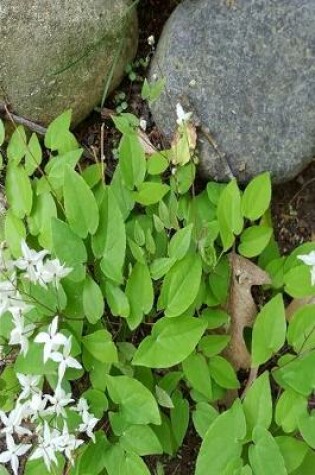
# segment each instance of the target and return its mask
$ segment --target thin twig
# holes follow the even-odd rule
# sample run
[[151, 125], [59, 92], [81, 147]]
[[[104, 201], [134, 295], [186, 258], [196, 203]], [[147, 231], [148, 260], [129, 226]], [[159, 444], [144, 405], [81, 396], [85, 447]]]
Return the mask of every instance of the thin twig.
[[8, 112], [8, 109], [6, 105], [2, 103], [0, 103], [0, 117], [14, 122], [16, 124], [22, 125], [28, 128], [32, 131], [40, 135], [44, 136], [46, 133], [47, 129], [44, 127], [36, 123], [18, 115], [11, 112]]
[[303, 190], [307, 187], [314, 182], [315, 182], [315, 177], [313, 177], [313, 178], [307, 181], [290, 200], [289, 203], [290, 204], [292, 204]]

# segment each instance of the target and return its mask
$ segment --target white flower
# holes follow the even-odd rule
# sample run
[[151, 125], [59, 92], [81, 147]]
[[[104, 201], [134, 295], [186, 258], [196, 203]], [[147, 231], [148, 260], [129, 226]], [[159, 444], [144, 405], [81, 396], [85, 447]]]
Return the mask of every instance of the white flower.
[[139, 124], [141, 129], [145, 132], [147, 127], [147, 121], [144, 119], [140, 119], [140, 120]]
[[47, 403], [47, 399], [43, 396], [42, 392], [34, 394], [33, 395], [31, 399], [32, 400], [29, 400], [27, 405], [29, 414], [30, 417], [32, 422], [38, 418], [38, 417], [42, 417], [45, 413], [45, 408]]
[[155, 44], [155, 39], [154, 35], [150, 35], [147, 39], [147, 41], [150, 46], [154, 46]]
[[40, 376], [29, 375], [25, 375], [18, 373], [16, 375], [22, 388], [22, 391], [19, 396], [18, 400], [28, 399], [32, 394], [40, 392], [40, 388], [39, 390], [38, 385], [40, 382]]
[[69, 434], [68, 428], [66, 423], [64, 423], [63, 431], [61, 436], [60, 437], [60, 450], [64, 452], [65, 456], [68, 458], [72, 465], [74, 464], [73, 456], [72, 455], [73, 451], [77, 449], [83, 442], [83, 440], [77, 439], [76, 438], [73, 434]]
[[37, 265], [37, 269], [38, 281], [42, 286], [46, 287], [46, 284], [54, 283], [57, 288], [60, 280], [68, 275], [72, 272], [72, 268], [70, 268], [63, 266], [57, 258], [52, 260], [47, 260], [45, 263], [41, 262]]
[[31, 431], [21, 425], [23, 419], [25, 414], [25, 409], [24, 405], [17, 404], [15, 408], [11, 410], [11, 412], [7, 415], [4, 411], [0, 411], [0, 419], [4, 427], [0, 431], [2, 433], [11, 435], [15, 433], [20, 436], [25, 435], [31, 435]]
[[25, 271], [27, 277], [30, 281], [35, 283], [38, 282], [38, 273], [37, 268], [38, 264], [42, 262], [44, 257], [50, 253], [46, 250], [44, 250], [37, 252], [29, 248], [25, 240], [21, 240], [21, 245], [22, 257], [14, 261], [14, 265], [19, 269]]
[[66, 369], [69, 368], [81, 369], [82, 367], [81, 365], [74, 357], [70, 356], [71, 346], [71, 341], [72, 337], [70, 336], [64, 344], [62, 353], [60, 352], [51, 352], [50, 359], [58, 363], [59, 363], [58, 370], [58, 383], [60, 384], [64, 376]]
[[0, 454], [0, 463], [6, 463], [10, 462], [14, 475], [18, 475], [19, 461], [18, 457], [22, 456], [31, 448], [31, 444], [15, 444], [13, 437], [7, 433], [6, 440], [7, 450]]
[[49, 472], [50, 470], [52, 462], [58, 465], [58, 461], [56, 457], [56, 453], [58, 450], [58, 439], [60, 436], [58, 430], [52, 430], [51, 432], [47, 422], [45, 420], [44, 427], [43, 435], [39, 435], [39, 441], [38, 446], [28, 459], [30, 460], [34, 460], [39, 458], [43, 458], [45, 464]]
[[297, 256], [297, 258], [304, 262], [304, 263], [312, 268], [310, 270], [311, 274], [311, 285], [315, 285], [315, 251], [311, 251], [310, 253], [305, 255], [301, 255]]
[[34, 340], [37, 343], [44, 343], [44, 353], [43, 355], [44, 363], [46, 363], [50, 357], [52, 352], [58, 349], [60, 345], [64, 345], [67, 341], [67, 338], [61, 333], [57, 332], [58, 328], [58, 316], [56, 316], [51, 323], [48, 328], [48, 332], [42, 332], [37, 335]]
[[21, 310], [18, 310], [14, 313], [12, 308], [11, 311], [13, 318], [12, 320], [15, 326], [11, 332], [10, 335], [9, 345], [20, 345], [22, 354], [25, 356], [28, 350], [29, 346], [29, 338], [32, 334], [35, 328], [35, 325], [31, 323], [32, 324], [25, 325], [24, 318], [21, 314]]
[[12, 276], [9, 280], [0, 281], [0, 317], [7, 311], [13, 312], [15, 309], [20, 310], [24, 312], [30, 309], [32, 307], [25, 304], [21, 296], [16, 287], [15, 276]]
[[180, 103], [177, 103], [176, 107], [177, 119], [177, 124], [181, 126], [182, 125], [189, 121], [192, 115], [192, 112], [188, 112], [186, 113]]
[[89, 411], [89, 406], [85, 398], [80, 398], [76, 406], [75, 406], [71, 408], [72, 410], [77, 412], [82, 416], [83, 413]]
[[81, 416], [82, 418], [82, 422], [79, 426], [78, 430], [80, 431], [78, 432], [85, 432], [95, 443], [95, 436], [93, 432], [93, 430], [98, 421], [98, 419], [96, 418], [91, 414], [85, 411], [84, 411]]
[[71, 397], [71, 393], [66, 394], [66, 392], [59, 386], [58, 386], [55, 391], [54, 395], [45, 395], [46, 400], [52, 405], [45, 410], [45, 414], [56, 414], [57, 416], [61, 415], [66, 418], [66, 413], [64, 408], [68, 406], [71, 403], [75, 401]]

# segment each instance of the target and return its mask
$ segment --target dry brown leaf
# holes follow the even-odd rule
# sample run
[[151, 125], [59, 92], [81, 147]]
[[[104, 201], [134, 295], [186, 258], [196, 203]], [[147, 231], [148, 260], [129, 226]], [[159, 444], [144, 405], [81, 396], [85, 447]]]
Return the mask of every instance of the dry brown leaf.
[[257, 308], [251, 293], [251, 287], [272, 283], [269, 275], [249, 260], [231, 252], [229, 258], [232, 271], [230, 293], [229, 301], [227, 306], [227, 310], [231, 318], [231, 323], [227, 333], [231, 336], [230, 344], [224, 352], [224, 354], [227, 358], [237, 370], [241, 368], [248, 369], [251, 365], [251, 359], [244, 340], [243, 333], [245, 327], [251, 327], [257, 314]]
[[315, 298], [314, 296], [304, 297], [306, 298], [293, 299], [291, 302], [286, 308], [286, 317], [287, 321], [290, 321], [294, 313], [300, 308], [305, 305], [310, 304], [315, 304]]
[[147, 135], [139, 128], [137, 132], [140, 143], [144, 150], [146, 155], [152, 155], [157, 152], [157, 150], [153, 145]]

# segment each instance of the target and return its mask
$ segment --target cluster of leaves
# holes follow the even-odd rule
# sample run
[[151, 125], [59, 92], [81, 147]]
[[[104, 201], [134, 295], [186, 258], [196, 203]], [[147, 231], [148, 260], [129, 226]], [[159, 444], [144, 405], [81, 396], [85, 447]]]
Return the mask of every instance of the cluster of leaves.
[[[157, 454], [174, 455], [181, 446], [191, 421], [202, 441], [196, 465], [196, 475], [229, 475], [312, 474], [315, 461], [315, 417], [308, 408], [315, 385], [315, 304], [298, 305], [289, 322], [284, 304], [289, 298], [304, 299], [315, 295], [309, 267], [298, 257], [315, 251], [315, 243], [305, 243], [287, 257], [280, 257], [270, 222], [271, 183], [268, 173], [255, 177], [242, 192], [235, 179], [227, 184], [210, 183], [198, 195], [194, 189], [196, 166], [190, 158], [192, 130], [188, 118], [180, 121], [177, 139], [170, 150], [149, 152], [139, 137], [139, 120], [129, 113], [112, 118], [121, 134], [118, 165], [110, 182], [105, 182], [104, 163], [80, 164], [82, 150], [69, 130], [71, 114], [67, 111], [51, 124], [45, 137], [45, 154], [35, 134], [28, 138], [22, 126], [15, 130], [6, 149], [5, 188], [8, 207], [2, 217], [2, 240], [13, 258], [20, 259], [23, 239], [36, 251], [45, 249], [71, 271], [55, 289], [33, 284], [27, 299], [36, 310], [30, 317], [35, 328], [33, 338], [59, 315], [59, 330], [70, 337], [82, 369], [67, 368], [62, 383], [64, 391], [72, 390], [74, 399], [86, 398], [92, 414], [100, 420], [95, 431], [95, 439], [80, 445], [73, 456], [76, 462], [65, 470], [67, 474], [150, 475], [143, 456]], [[58, 369], [56, 364], [44, 364], [37, 345], [31, 343], [28, 351], [15, 357], [15, 348], [9, 341], [10, 317], [6, 315], [0, 324], [0, 335], [5, 366], [0, 376], [0, 404], [3, 412], [10, 412], [19, 392], [18, 374], [41, 376], [47, 389], [55, 390]], [[242, 314], [234, 310], [244, 291], [250, 294], [250, 286], [245, 286], [249, 263], [266, 277], [264, 284], [270, 299], [262, 304], [244, 340]], [[244, 389], [236, 371], [239, 367], [249, 370], [260, 375]], [[43, 461], [26, 462], [25, 474], [48, 473]], [[248, 367], [235, 353], [241, 342], [249, 357]], [[58, 465], [52, 465], [53, 473], [62, 474], [65, 462], [60, 456]], [[4, 143], [4, 130], [1, 124], [0, 143]], [[227, 409], [219, 413], [225, 403]]]

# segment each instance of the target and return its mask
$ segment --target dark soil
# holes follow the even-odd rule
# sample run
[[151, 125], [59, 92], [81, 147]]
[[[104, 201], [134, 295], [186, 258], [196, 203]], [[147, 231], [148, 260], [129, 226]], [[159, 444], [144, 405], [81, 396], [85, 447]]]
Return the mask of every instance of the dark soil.
[[[281, 251], [285, 254], [301, 243], [315, 239], [315, 161], [291, 182], [274, 187], [272, 214], [276, 237], [279, 243]], [[77, 128], [76, 133], [80, 141], [91, 155], [91, 160], [94, 154], [100, 155], [101, 143], [101, 128], [103, 123], [104, 148], [107, 166], [107, 173], [110, 177], [115, 166], [115, 158], [111, 150], [118, 145], [119, 137], [106, 111], [103, 111], [103, 117], [98, 113], [94, 113], [82, 124]], [[139, 49], [136, 60], [152, 55], [152, 51], [147, 42], [147, 38], [153, 34], [157, 42], [163, 27], [169, 16], [180, 0], [140, 0], [138, 8], [140, 31]], [[179, 452], [172, 459], [166, 456], [160, 457], [148, 457], [147, 462], [153, 475], [156, 473], [157, 462], [163, 465], [165, 475], [193, 475], [195, 462], [201, 441], [193, 429], [190, 429]], [[138, 79], [132, 83], [126, 78], [119, 88], [119, 92], [123, 91], [126, 95], [127, 111], [146, 119], [148, 123], [148, 136], [154, 145], [163, 147], [163, 137], [152, 121], [148, 107], [142, 100], [140, 96], [142, 81], [146, 73], [144, 68], [138, 67], [136, 71], [138, 75]], [[105, 107], [113, 111], [117, 105], [115, 99], [116, 91], [107, 99]]]

